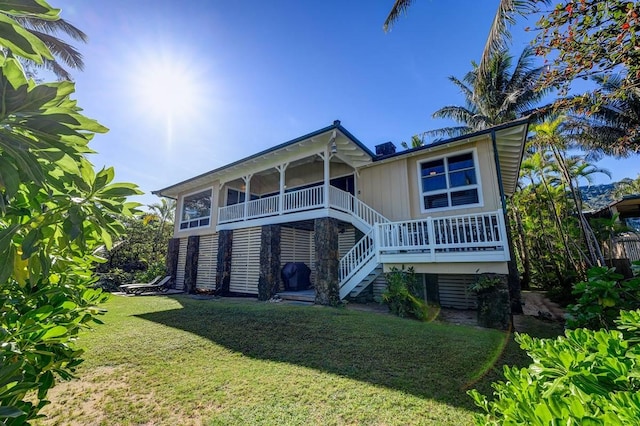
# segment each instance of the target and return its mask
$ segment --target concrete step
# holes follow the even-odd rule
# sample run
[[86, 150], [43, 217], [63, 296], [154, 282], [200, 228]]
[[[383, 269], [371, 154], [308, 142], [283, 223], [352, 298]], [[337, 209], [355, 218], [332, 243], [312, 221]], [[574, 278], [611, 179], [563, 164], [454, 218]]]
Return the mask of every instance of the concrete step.
[[286, 300], [305, 302], [309, 302], [314, 303], [316, 294], [314, 289], [309, 290], [297, 291], [287, 291], [281, 292], [277, 294], [281, 299]]

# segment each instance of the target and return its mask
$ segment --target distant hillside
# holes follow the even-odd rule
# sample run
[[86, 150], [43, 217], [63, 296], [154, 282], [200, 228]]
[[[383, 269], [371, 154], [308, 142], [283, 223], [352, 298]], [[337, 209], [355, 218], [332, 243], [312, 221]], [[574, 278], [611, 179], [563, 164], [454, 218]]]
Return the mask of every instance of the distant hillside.
[[592, 210], [598, 210], [608, 205], [613, 201], [612, 192], [615, 188], [616, 183], [612, 183], [610, 184], [605, 184], [586, 186], [581, 186], [580, 189], [584, 205], [583, 210], [587, 211]]

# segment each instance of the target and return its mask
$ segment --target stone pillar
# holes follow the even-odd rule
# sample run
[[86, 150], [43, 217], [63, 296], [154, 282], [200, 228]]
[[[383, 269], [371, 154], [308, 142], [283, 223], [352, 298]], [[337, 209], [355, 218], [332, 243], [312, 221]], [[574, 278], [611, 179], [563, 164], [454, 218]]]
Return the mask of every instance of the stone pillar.
[[170, 288], [175, 288], [177, 272], [177, 268], [179, 255], [180, 238], [173, 238], [168, 240], [168, 248], [166, 260], [166, 273], [171, 276], [170, 284], [167, 286]]
[[258, 287], [258, 300], [268, 300], [272, 297], [279, 291], [280, 283], [280, 241], [281, 229], [280, 225], [263, 225], [261, 231], [260, 268], [260, 273]]
[[339, 282], [338, 273], [339, 267], [338, 230], [338, 221], [333, 218], [320, 218], [315, 220], [315, 241], [314, 239], [315, 253], [316, 283], [315, 282], [316, 296], [315, 303], [325, 305], [335, 305], [340, 302], [339, 293]]
[[479, 280], [493, 284], [489, 287], [478, 291], [477, 294], [478, 309], [477, 314], [478, 325], [482, 327], [506, 330], [510, 328], [512, 321], [508, 283], [509, 277], [508, 275], [486, 273], [480, 275]]
[[508, 216], [509, 215], [504, 214], [507, 241], [511, 259], [508, 263], [508, 288], [510, 300], [511, 313], [516, 314], [522, 314], [523, 312], [521, 297], [521, 285], [519, 273], [517, 266], [511, 229]]
[[217, 267], [216, 284], [216, 293], [219, 294], [224, 295], [229, 293], [230, 284], [231, 264], [232, 252], [233, 234], [233, 230], [223, 230], [218, 233]]
[[200, 237], [196, 235], [188, 236], [185, 270], [185, 276], [184, 291], [189, 294], [193, 294], [196, 292], [197, 274], [199, 251], [199, 241]]

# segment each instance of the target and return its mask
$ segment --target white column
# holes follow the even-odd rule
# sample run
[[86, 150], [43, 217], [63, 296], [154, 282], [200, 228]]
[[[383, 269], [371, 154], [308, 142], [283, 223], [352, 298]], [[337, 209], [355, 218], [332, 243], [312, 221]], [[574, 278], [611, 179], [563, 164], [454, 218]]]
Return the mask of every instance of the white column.
[[278, 208], [279, 210], [279, 214], [282, 215], [284, 210], [284, 205], [285, 183], [285, 172], [289, 164], [290, 163], [285, 163], [275, 168], [280, 172], [279, 195], [279, 204]]
[[252, 173], [248, 175], [243, 177], [242, 178], [245, 183], [245, 192], [244, 213], [244, 219], [246, 222], [248, 215], [248, 204], [250, 200], [250, 182], [252, 177]]
[[320, 155], [323, 157], [324, 163], [324, 207], [329, 209], [329, 196], [330, 174], [330, 159], [331, 159], [329, 150], [330, 150], [329, 144], [325, 148], [325, 153]]

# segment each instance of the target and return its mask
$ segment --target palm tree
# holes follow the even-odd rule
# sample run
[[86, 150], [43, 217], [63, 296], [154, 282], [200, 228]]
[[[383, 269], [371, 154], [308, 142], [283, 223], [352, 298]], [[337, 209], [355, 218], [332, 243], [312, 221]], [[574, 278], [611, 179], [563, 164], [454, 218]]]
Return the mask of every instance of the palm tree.
[[[465, 100], [465, 106], [446, 106], [433, 113], [433, 118], [446, 118], [451, 119], [461, 124], [460, 126], [448, 127], [431, 131], [426, 133], [433, 135], [454, 137], [483, 129], [514, 120], [530, 113], [541, 99], [546, 95], [547, 91], [543, 90], [536, 90], [536, 82], [544, 68], [532, 66], [534, 55], [531, 49], [525, 48], [511, 71], [513, 58], [506, 50], [499, 51], [491, 60], [489, 64], [489, 72], [484, 77], [480, 75], [478, 66], [474, 64], [473, 70], [467, 73], [462, 80], [452, 76], [448, 77], [463, 93]], [[537, 115], [543, 114], [545, 109], [543, 107]]]
[[27, 31], [41, 41], [49, 50], [53, 54], [53, 59], [43, 58], [43, 62], [41, 65], [29, 59], [21, 59], [31, 66], [41, 66], [52, 71], [60, 80], [73, 80], [70, 74], [65, 68], [65, 66], [73, 69], [84, 70], [84, 63], [81, 54], [73, 46], [55, 35], [62, 34], [70, 37], [74, 40], [86, 43], [88, 39], [87, 35], [79, 29], [65, 20], [58, 17], [57, 19], [46, 19], [38, 15], [25, 12], [10, 13], [3, 10], [3, 14], [13, 19]]
[[419, 135], [413, 135], [411, 138], [411, 142], [410, 146], [406, 141], [401, 141], [401, 146], [405, 149], [411, 149], [420, 147], [425, 145], [425, 133], [423, 133]]
[[[506, 50], [508, 42], [512, 38], [508, 29], [515, 21], [516, 15], [524, 16], [536, 12], [538, 3], [549, 4], [550, 0], [500, 0], [496, 14], [492, 23], [478, 67], [478, 73], [482, 78], [487, 74], [490, 69], [490, 63], [493, 56], [502, 51]], [[414, 0], [396, 0], [385, 21], [383, 27], [384, 31], [389, 31], [394, 23], [399, 19], [400, 15], [407, 13], [408, 9]]]
[[587, 162], [581, 156], [568, 156], [567, 151], [570, 147], [569, 139], [566, 137], [563, 125], [566, 119], [563, 115], [533, 126], [531, 130], [536, 134], [531, 141], [531, 145], [540, 149], [549, 151], [553, 155], [558, 172], [559, 182], [567, 188], [574, 202], [577, 216], [583, 238], [588, 252], [585, 260], [592, 266], [596, 265], [600, 266], [604, 265], [604, 258], [599, 246], [598, 240], [582, 210], [582, 199], [578, 179], [584, 179], [591, 184], [591, 175], [597, 173], [604, 173], [611, 176], [607, 170], [598, 168]]
[[176, 207], [176, 200], [172, 199], [168, 201], [166, 198], [162, 198], [160, 203], [155, 203], [148, 205], [150, 212], [145, 218], [146, 221], [153, 220], [158, 220], [160, 223], [159, 235], [163, 235], [164, 232], [164, 228], [167, 223], [173, 223]]

